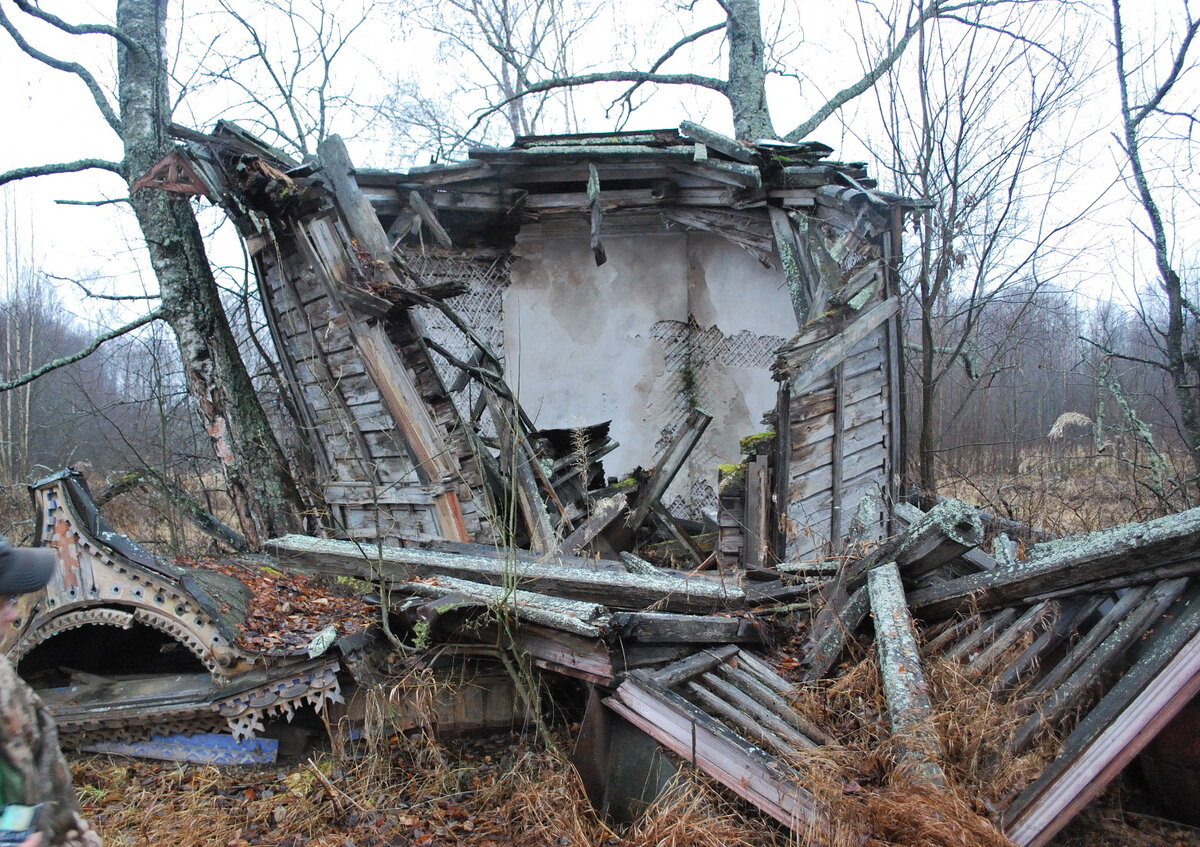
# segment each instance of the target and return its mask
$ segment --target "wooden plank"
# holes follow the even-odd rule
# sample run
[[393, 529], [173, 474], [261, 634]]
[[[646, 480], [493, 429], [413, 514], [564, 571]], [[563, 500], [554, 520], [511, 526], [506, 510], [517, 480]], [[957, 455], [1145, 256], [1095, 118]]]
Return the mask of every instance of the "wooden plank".
[[623, 639], [649, 643], [689, 643], [693, 644], [714, 643], [761, 643], [763, 639], [763, 630], [757, 622], [731, 617], [708, 616], [651, 612], [619, 612], [613, 614], [610, 621], [610, 632]]
[[442, 576], [457, 577], [498, 585], [517, 585], [524, 589], [623, 609], [638, 610], [657, 604], [665, 611], [689, 612], [721, 610], [744, 603], [745, 593], [741, 587], [711, 577], [667, 575], [653, 577], [566, 566], [553, 560], [545, 563], [512, 562], [476, 556], [450, 554], [412, 548], [374, 547], [363, 550], [348, 542], [293, 535], [268, 541], [267, 547], [277, 553], [286, 565], [310, 570], [371, 580], [380, 578], [401, 581], [417, 576]]
[[591, 513], [578, 527], [559, 544], [555, 552], [559, 554], [578, 555], [626, 509], [627, 495], [622, 492], [618, 493], [593, 505]]
[[735, 645], [730, 644], [699, 651], [691, 656], [660, 669], [652, 674], [655, 684], [664, 688], [671, 688], [710, 670], [738, 654], [739, 648]]
[[817, 742], [805, 735], [790, 722], [786, 721], [772, 710], [761, 703], [727, 678], [723, 678], [710, 671], [701, 676], [698, 683], [689, 683], [706, 689], [739, 709], [753, 720], [787, 742], [784, 752], [793, 752], [804, 749], [813, 749], [818, 746]]
[[[791, 302], [798, 326], [803, 327], [807, 324], [812, 303], [811, 291], [814, 283], [804, 266], [788, 214], [783, 208], [767, 207], [775, 239], [775, 246], [784, 275]], [[801, 393], [793, 389], [793, 394]]]
[[1161, 624], [1161, 618], [1187, 588], [1188, 579], [1182, 578], [1157, 584], [1146, 596], [1087, 657], [1071, 675], [1049, 692], [1049, 697], [1037, 704], [1037, 712], [1021, 726], [1011, 742], [1011, 748], [1015, 753], [1023, 752], [1043, 729], [1056, 725], [1060, 718], [1081, 704], [1087, 696], [1115, 672], [1127, 653], [1141, 640], [1149, 627]]
[[682, 121], [679, 130], [682, 135], [701, 143], [710, 148], [739, 162], [748, 163], [754, 162], [755, 152], [752, 148], [744, 146], [734, 139], [690, 121]]
[[1021, 847], [1042, 847], [1118, 775], [1200, 690], [1200, 603], [1194, 593], [1173, 624], [1161, 627], [1131, 670], [1119, 681], [1067, 739], [1060, 754], [1044, 773], [1012, 803], [1004, 815], [1004, 833]]
[[635, 673], [618, 688], [616, 697], [606, 699], [605, 703], [672, 751], [783, 824], [801, 832], [814, 833], [820, 842], [831, 828], [824, 810], [819, 809], [813, 795], [795, 782], [789, 770], [781, 762], [748, 744], [734, 733], [677, 695], [660, 690], [638, 678]]
[[742, 552], [742, 565], [749, 569], [761, 567], [765, 563], [769, 538], [769, 528], [770, 504], [768, 459], [764, 456], [757, 456], [747, 463], [745, 493], [745, 518], [744, 541]]
[[896, 746], [897, 767], [939, 790], [946, 787], [946, 779], [940, 764], [942, 753], [933, 722], [932, 709], [912, 621], [905, 599], [898, 566], [893, 561], [871, 569], [868, 574], [868, 592], [873, 615], [880, 670], [888, 712], [892, 738]]
[[831, 491], [829, 509], [829, 539], [836, 548], [840, 548], [841, 530], [841, 511], [843, 503], [843, 467], [846, 447], [845, 442], [846, 416], [844, 362], [840, 362], [834, 369], [833, 378], [834, 402], [830, 471], [831, 475]]
[[899, 298], [889, 298], [878, 303], [859, 314], [842, 327], [836, 336], [824, 344], [801, 362], [796, 362], [790, 383], [791, 390], [794, 395], [802, 394], [815, 380], [825, 375], [837, 364], [843, 360], [853, 347], [867, 339], [898, 311]]
[[1027, 560], [986, 573], [968, 575], [913, 594], [910, 598], [914, 610], [928, 619], [949, 616], [969, 603], [978, 603], [981, 608], [992, 608], [1014, 602], [1031, 595], [1073, 587], [1152, 566], [1166, 565], [1192, 556], [1200, 546], [1200, 508], [1138, 524], [1128, 524], [1097, 532], [1034, 545]]
[[674, 434], [655, 466], [648, 483], [639, 488], [629, 518], [620, 525], [619, 530], [612, 539], [615, 547], [629, 547], [628, 542], [666, 491], [711, 422], [713, 416], [702, 409], [697, 408], [692, 410]]

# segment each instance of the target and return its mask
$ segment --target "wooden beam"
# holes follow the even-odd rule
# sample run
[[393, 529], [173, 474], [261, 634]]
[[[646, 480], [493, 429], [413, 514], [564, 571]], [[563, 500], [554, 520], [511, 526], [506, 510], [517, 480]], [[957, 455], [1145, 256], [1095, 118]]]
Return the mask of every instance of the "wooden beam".
[[404, 581], [416, 576], [435, 577], [456, 577], [496, 585], [505, 585], [619, 609], [640, 610], [658, 604], [663, 611], [684, 612], [709, 612], [738, 606], [746, 599], [744, 589], [715, 578], [698, 576], [664, 575], [654, 577], [569, 566], [557, 562], [535, 563], [378, 545], [361, 546], [352, 542], [291, 535], [268, 541], [266, 546], [280, 556], [283, 562], [299, 569], [371, 580]]
[[871, 570], [868, 575], [868, 589], [873, 616], [882, 682], [887, 704], [892, 737], [896, 745], [897, 767], [938, 789], [944, 789], [947, 783], [940, 764], [942, 753], [933, 722], [932, 709], [912, 621], [906, 602], [898, 568], [895, 563], [887, 563]]
[[790, 378], [790, 387], [793, 395], [800, 395], [811, 385], [827, 374], [861, 342], [868, 337], [899, 310], [899, 298], [889, 298], [881, 301], [855, 316], [832, 338], [801, 362], [788, 363], [793, 372]]
[[992, 608], [1016, 602], [1026, 597], [1083, 585], [1149, 567], [1166, 565], [1193, 556], [1200, 547], [1200, 508], [1142, 523], [1129, 524], [1036, 545], [1027, 560], [986, 573], [968, 575], [915, 593], [909, 599], [914, 611], [929, 619], [949, 616], [975, 602], [981, 608]]

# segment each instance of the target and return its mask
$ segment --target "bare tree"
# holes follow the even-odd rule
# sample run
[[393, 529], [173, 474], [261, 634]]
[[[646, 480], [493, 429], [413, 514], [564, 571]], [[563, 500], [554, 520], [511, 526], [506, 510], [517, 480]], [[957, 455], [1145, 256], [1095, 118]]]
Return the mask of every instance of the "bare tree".
[[1194, 104], [1184, 99], [1195, 90], [1181, 85], [1186, 76], [1196, 70], [1197, 55], [1196, 38], [1200, 22], [1190, 2], [1177, 3], [1178, 19], [1170, 21], [1170, 33], [1165, 44], [1129, 45], [1121, 0], [1112, 0], [1113, 51], [1120, 106], [1119, 146], [1127, 164], [1132, 191], [1146, 218], [1148, 229], [1138, 229], [1152, 247], [1157, 278], [1156, 283], [1163, 302], [1160, 316], [1145, 307], [1141, 310], [1152, 330], [1158, 355], [1151, 360], [1168, 375], [1178, 404], [1179, 428], [1192, 464], [1193, 487], [1200, 491], [1200, 343], [1196, 340], [1200, 310], [1181, 272], [1180, 255], [1184, 249], [1179, 232], [1173, 232], [1163, 199], [1175, 189], [1175, 171], [1170, 166], [1170, 156], [1183, 148], [1194, 151], [1197, 120]]
[[[484, 111], [474, 126], [496, 110], [506, 108], [513, 99], [555, 90], [604, 83], [634, 83], [622, 97], [628, 98], [641, 85], [684, 85], [716, 92], [730, 104], [735, 136], [740, 139], [772, 138], [779, 136], [772, 120], [766, 90], [767, 75], [782, 71], [770, 61], [770, 51], [763, 34], [760, 0], [717, 0], [725, 16], [724, 22], [695, 30], [668, 47], [644, 70], [612, 70], [553, 77], [531, 83], [522, 91]], [[857, 80], [826, 99], [808, 118], [781, 136], [788, 141], [802, 140], [847, 103], [870, 90], [902, 57], [913, 39], [930, 21], [939, 20], [973, 26], [981, 25], [980, 14], [990, 10], [1033, 5], [1046, 0], [899, 0], [897, 9], [887, 12], [877, 9], [881, 18], [887, 21], [890, 35], [883, 50]], [[725, 78], [693, 73], [668, 73], [661, 70], [684, 46], [722, 33], [727, 57]]]
[[[1057, 165], [1066, 151], [1062, 139], [1046, 137], [1046, 129], [1070, 106], [1077, 82], [1071, 71], [1078, 55], [1059, 56], [1038, 45], [1038, 27], [1045, 27], [1051, 15], [1030, 16], [1028, 11], [1010, 8], [1005, 17], [985, 19], [980, 8], [959, 14], [968, 27], [947, 32], [945, 22], [938, 21], [917, 34], [912, 62], [892, 73], [875, 89], [888, 138], [886, 153], [899, 192], [928, 201], [915, 217], [916, 239], [902, 275], [910, 296], [913, 328], [911, 380], [915, 395], [916, 481], [929, 503], [936, 497], [941, 436], [970, 406], [970, 391], [960, 391], [955, 409], [940, 404], [942, 385], [955, 374], [964, 374], [967, 387], [988, 386], [1001, 372], [1015, 366], [1013, 351], [1030, 311], [1039, 307], [1041, 290], [1051, 286], [1062, 263], [1046, 255], [1074, 220], [1050, 220], [1050, 202], [1066, 183]], [[978, 334], [988, 309], [1003, 308], [1009, 320], [1005, 328], [989, 322], [995, 335], [984, 339]]]
[[[125, 333], [159, 316], [169, 323], [177, 337], [188, 385], [225, 474], [242, 533], [251, 544], [298, 526], [299, 493], [233, 339], [206, 256], [197, 221], [187, 200], [165, 192], [144, 190], [132, 193], [130, 202], [142, 231], [159, 284], [162, 305], [120, 329]], [[72, 24], [24, 0], [12, 0], [18, 11], [61, 31], [79, 36], [102, 36], [111, 39], [117, 51], [117, 104], [113, 104], [95, 76], [80, 64], [56, 58], [30, 44], [0, 3], [0, 25], [28, 57], [75, 76], [86, 86], [102, 116], [124, 145], [122, 162], [93, 159], [23, 168], [0, 174], [0, 184], [28, 177], [98, 168], [116, 173], [131, 184], [174, 149], [168, 128], [171, 120], [164, 45], [167, 5], [165, 0], [117, 0], [115, 24]]]

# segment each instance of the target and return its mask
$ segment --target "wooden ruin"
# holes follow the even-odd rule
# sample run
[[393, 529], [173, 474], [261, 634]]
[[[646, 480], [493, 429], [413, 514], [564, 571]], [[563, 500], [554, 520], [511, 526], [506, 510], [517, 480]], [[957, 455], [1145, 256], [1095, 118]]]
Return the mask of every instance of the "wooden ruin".
[[[1109, 782], [1200, 689], [1200, 510], [1072, 539], [1040, 539], [1019, 557], [1001, 534], [984, 550], [991, 521], [962, 502], [944, 501], [926, 513], [900, 500], [900, 332], [896, 272], [905, 199], [878, 192], [861, 165], [831, 162], [819, 143], [746, 145], [687, 122], [677, 130], [517, 139], [512, 148], [472, 150], [467, 161], [395, 173], [356, 169], [336, 136], [323, 141], [314, 160], [299, 163], [224, 122], [210, 135], [195, 134], [143, 183], [150, 190], [192, 189], [221, 204], [239, 228], [257, 272], [264, 313], [311, 463], [314, 500], [324, 511], [323, 535], [273, 538], [259, 562], [285, 573], [349, 578], [372, 585], [388, 629], [420, 636], [455, 671], [483, 667], [479, 679], [502, 680], [518, 652], [540, 670], [584, 681], [591, 692], [576, 760], [593, 797], [619, 797], [610, 763], [624, 754], [611, 721], [636, 729], [786, 826], [818, 841], [837, 824], [797, 767], [812, 750], [838, 743], [837, 732], [796, 711], [796, 685], [830, 685], [848, 655], [875, 648], [886, 709], [878, 733], [892, 736], [893, 768], [938, 796], [952, 780], [931, 718], [939, 706], [924, 673], [934, 660], [955, 661], [1026, 720], [1007, 752], [1017, 755], [1056, 731], [1065, 739], [1041, 776], [993, 811], [989, 824], [1019, 845], [1042, 845]], [[101, 689], [50, 703], [80, 733], [154, 725], [153, 710], [182, 709], [179, 729], [227, 723], [249, 736], [278, 697], [285, 711], [301, 696], [335, 699], [326, 682], [338, 667], [365, 687], [373, 675], [361, 642], [312, 634], [330, 652], [279, 659], [293, 675], [278, 678], [237, 645], [238, 615], [210, 598], [240, 591], [207, 568], [166, 563], [105, 528], [77, 476], [66, 472], [37, 487], [44, 538], [60, 554], [60, 573], [3, 647], [16, 657], [74, 626], [143, 620], [179, 639], [206, 668], [169, 696], [150, 682], [104, 701]], [[516, 264], [583, 255], [586, 285], [612, 284], [588, 304], [559, 279], [549, 287], [575, 310], [605, 307], [638, 257], [679, 241], [697, 235], [680, 256], [712, 259], [677, 278], [631, 283], [687, 287], [671, 338], [689, 357], [670, 385], [685, 402], [654, 410], [652, 459], [610, 480], [600, 460], [617, 454], [614, 421], [538, 427], [498, 329]], [[719, 470], [698, 468], [694, 458], [727, 436], [728, 421], [695, 403], [695, 375], [730, 339], [694, 317], [692, 295], [731, 267], [730, 246], [760, 270], [720, 284], [748, 299], [778, 296], [793, 327], [768, 352], [774, 399], [723, 461], [711, 513], [702, 521], [672, 511], [681, 483]], [[438, 703], [444, 724], [477, 729], [512, 724], [531, 704], [515, 674], [510, 688], [488, 682], [467, 700]], [[801, 619], [803, 636], [784, 677], [760, 655], [776, 621]], [[597, 391], [662, 375], [620, 372], [583, 386]], [[593, 339], [559, 352], [567, 370]], [[651, 345], [644, 334], [629, 333], [626, 346]], [[353, 723], [362, 702], [336, 712]]]

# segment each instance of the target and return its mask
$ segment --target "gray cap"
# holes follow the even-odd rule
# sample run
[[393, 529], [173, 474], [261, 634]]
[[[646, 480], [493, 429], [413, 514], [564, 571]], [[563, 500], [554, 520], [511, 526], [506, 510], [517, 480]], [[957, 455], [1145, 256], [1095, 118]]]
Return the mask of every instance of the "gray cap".
[[47, 584], [56, 566], [56, 552], [49, 548], [15, 548], [4, 538], [0, 536], [0, 594], [15, 595], [38, 591]]

